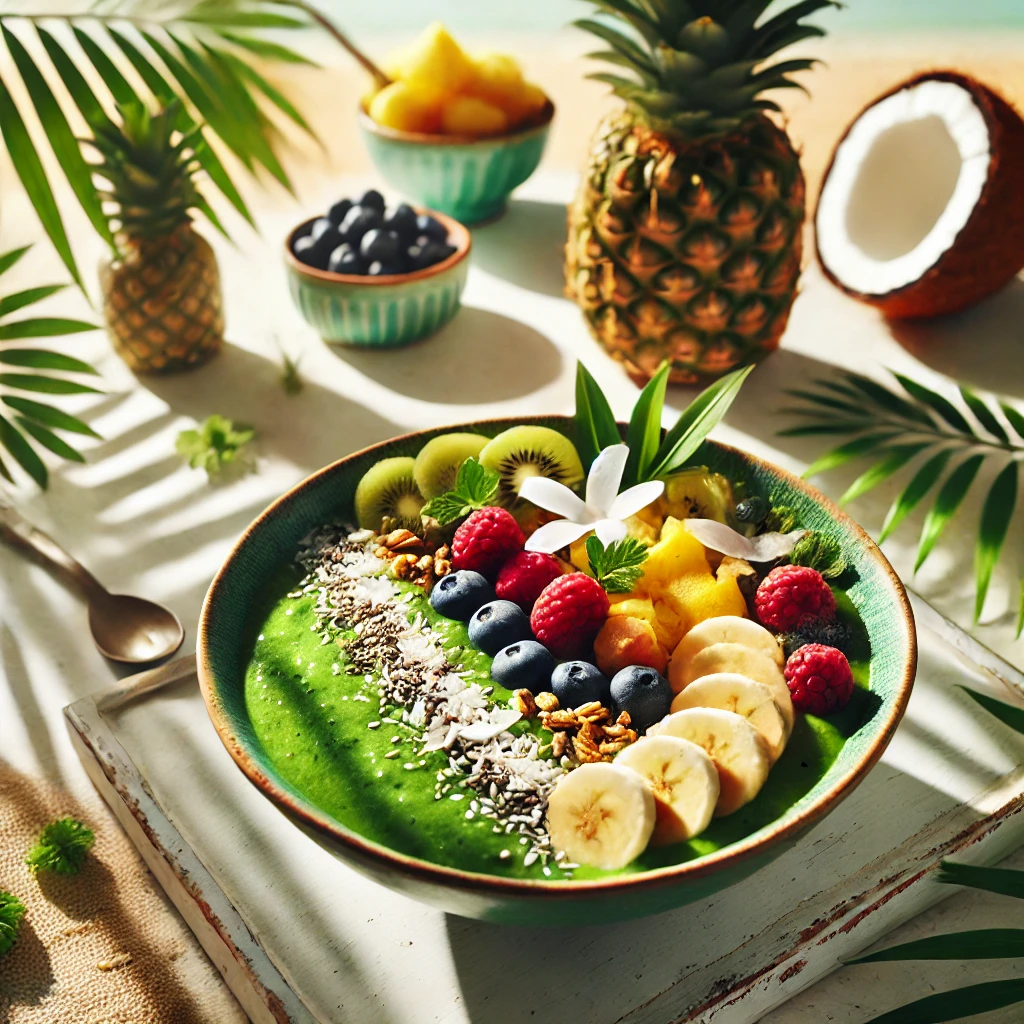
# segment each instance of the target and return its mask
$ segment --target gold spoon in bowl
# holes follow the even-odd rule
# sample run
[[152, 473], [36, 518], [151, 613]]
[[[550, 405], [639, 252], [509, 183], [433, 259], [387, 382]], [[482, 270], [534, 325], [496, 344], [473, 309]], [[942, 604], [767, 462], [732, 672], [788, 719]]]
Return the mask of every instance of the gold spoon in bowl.
[[107, 659], [128, 664], [145, 664], [168, 657], [180, 647], [184, 639], [184, 628], [175, 614], [158, 603], [129, 595], [112, 594], [83, 566], [49, 536], [29, 523], [11, 506], [0, 502], [0, 539], [27, 552], [72, 585], [87, 600], [90, 631], [97, 648]]

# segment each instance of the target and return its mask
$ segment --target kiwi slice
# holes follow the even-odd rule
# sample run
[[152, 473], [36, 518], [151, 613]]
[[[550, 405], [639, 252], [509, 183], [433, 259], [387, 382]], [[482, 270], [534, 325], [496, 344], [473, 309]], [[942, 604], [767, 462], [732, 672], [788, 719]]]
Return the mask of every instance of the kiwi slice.
[[730, 481], [721, 474], [710, 472], [706, 466], [685, 470], [667, 478], [665, 491], [660, 501], [660, 505], [665, 514], [679, 519], [692, 518], [710, 519], [729, 524], [735, 507], [735, 501]]
[[361, 479], [356, 489], [354, 500], [356, 515], [360, 527], [379, 531], [385, 517], [394, 518], [399, 524], [415, 531], [421, 528], [420, 511], [425, 501], [416, 485], [413, 474], [415, 460], [411, 457], [394, 457], [381, 460], [372, 466]]
[[485, 466], [497, 472], [500, 478], [498, 500], [503, 506], [512, 507], [519, 499], [519, 490], [526, 479], [532, 476], [547, 477], [572, 488], [583, 479], [584, 473], [579, 456], [572, 442], [562, 434], [552, 428], [524, 425], [508, 429], [487, 443], [479, 455], [479, 461]]
[[481, 435], [470, 433], [451, 433], [440, 435], [427, 442], [416, 458], [413, 473], [415, 482], [421, 494], [428, 500], [452, 490], [455, 486], [458, 470], [466, 459], [477, 457], [489, 440]]

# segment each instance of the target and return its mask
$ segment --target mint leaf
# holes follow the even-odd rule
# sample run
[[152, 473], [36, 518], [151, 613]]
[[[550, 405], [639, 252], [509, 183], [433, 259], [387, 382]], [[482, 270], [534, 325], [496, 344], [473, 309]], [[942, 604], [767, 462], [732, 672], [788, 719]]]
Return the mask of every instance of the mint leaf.
[[801, 524], [799, 512], [794, 507], [783, 505], [775, 505], [772, 499], [772, 505], [761, 524], [759, 532], [764, 533], [788, 533], [799, 528]]
[[608, 593], [628, 593], [632, 591], [643, 574], [642, 564], [647, 559], [648, 553], [646, 546], [634, 538], [626, 538], [620, 542], [615, 542], [605, 547], [596, 535], [591, 535], [586, 541], [586, 550], [594, 577]]
[[215, 414], [208, 417], [197, 430], [185, 430], [178, 434], [175, 447], [179, 455], [186, 459], [192, 468], [205, 470], [210, 477], [216, 476], [227, 464], [242, 462], [245, 448], [255, 435], [255, 431], [247, 426], [236, 425], [228, 418]]
[[467, 458], [459, 468], [454, 489], [430, 500], [421, 511], [421, 516], [435, 518], [442, 527], [468, 515], [473, 511], [486, 507], [494, 501], [500, 480], [499, 474], [481, 465], [476, 459]]
[[83, 823], [69, 816], [53, 822], [44, 828], [36, 844], [26, 857], [26, 862], [32, 871], [47, 870], [62, 874], [78, 874], [95, 839], [94, 833]]
[[25, 915], [26, 909], [17, 897], [10, 892], [0, 892], [0, 956], [5, 955], [15, 943], [22, 919]]
[[793, 548], [790, 559], [792, 564], [816, 569], [826, 579], [839, 577], [846, 570], [847, 566], [839, 541], [833, 537], [813, 530], [800, 539]]

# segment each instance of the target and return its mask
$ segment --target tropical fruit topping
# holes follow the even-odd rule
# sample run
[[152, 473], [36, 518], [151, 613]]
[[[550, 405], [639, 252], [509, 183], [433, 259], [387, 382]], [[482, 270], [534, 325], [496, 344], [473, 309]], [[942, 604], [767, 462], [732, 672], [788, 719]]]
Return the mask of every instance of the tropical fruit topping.
[[540, 116], [549, 101], [542, 89], [524, 79], [522, 70], [513, 57], [496, 53], [483, 53], [474, 57], [466, 54], [442, 24], [434, 22], [411, 45], [390, 55], [384, 62], [384, 69], [393, 81], [363, 99], [367, 113], [378, 124], [398, 131], [476, 137], [498, 136], [527, 126]]

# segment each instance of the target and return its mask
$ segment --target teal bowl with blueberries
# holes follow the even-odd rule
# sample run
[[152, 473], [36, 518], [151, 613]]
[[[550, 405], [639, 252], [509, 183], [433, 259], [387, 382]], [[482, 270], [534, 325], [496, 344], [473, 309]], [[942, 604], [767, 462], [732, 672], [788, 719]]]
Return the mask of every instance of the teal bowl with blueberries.
[[292, 297], [306, 321], [329, 343], [372, 348], [399, 347], [425, 338], [449, 322], [458, 313], [468, 272], [471, 237], [466, 227], [446, 214], [402, 203], [388, 207], [380, 192], [371, 189], [356, 199], [340, 199], [323, 215], [301, 222], [285, 241], [285, 260]]
[[396, 130], [376, 123], [365, 111], [361, 111], [359, 121], [364, 143], [381, 176], [399, 191], [436, 210], [440, 210], [466, 224], [477, 224], [496, 217], [504, 211], [512, 191], [532, 175], [542, 159], [554, 113], [554, 106], [549, 100], [535, 118], [526, 126], [500, 136], [477, 137], [429, 134]]

